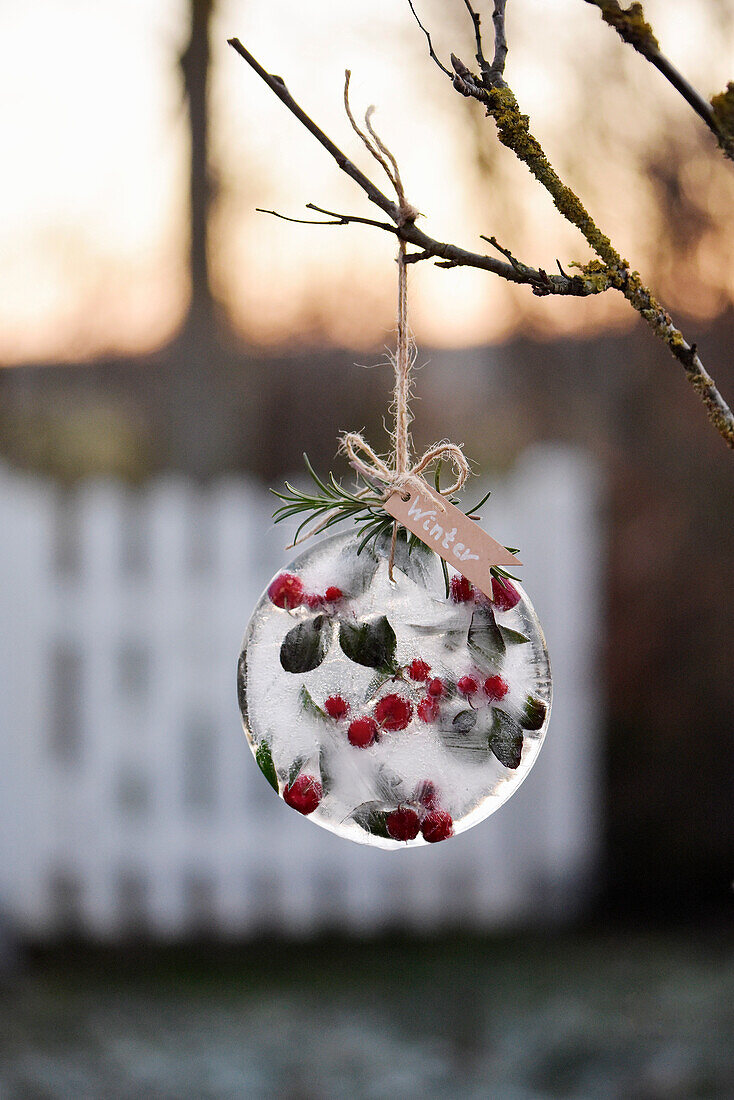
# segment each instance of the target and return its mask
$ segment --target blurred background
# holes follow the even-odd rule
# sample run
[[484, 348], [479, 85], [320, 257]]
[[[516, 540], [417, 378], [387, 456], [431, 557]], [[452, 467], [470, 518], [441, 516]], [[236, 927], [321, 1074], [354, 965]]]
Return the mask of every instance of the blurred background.
[[[406, 1], [297, 4], [292, 0], [41, 0], [0, 4], [3, 170], [0, 195], [0, 1093], [10, 1097], [636, 1097], [734, 1097], [734, 945], [730, 921], [734, 872], [734, 653], [731, 610], [734, 567], [731, 458], [674, 360], [619, 297], [547, 300], [476, 271], [411, 268], [411, 317], [420, 349], [414, 436], [417, 451], [443, 435], [462, 443], [493, 497], [483, 521], [493, 535], [522, 548], [524, 578], [546, 630], [556, 684], [551, 732], [532, 776], [501, 813], [446, 846], [395, 855], [348, 845], [285, 810], [258, 774], [241, 731], [234, 687], [235, 658], [253, 604], [276, 567], [286, 564], [288, 532], [271, 527], [268, 486], [300, 477], [304, 449], [318, 470], [347, 473], [334, 451], [340, 429], [361, 429], [383, 449], [395, 307], [394, 239], [367, 228], [294, 226], [254, 212], [257, 205], [302, 217], [305, 202], [370, 216], [366, 200], [225, 42], [235, 34], [367, 173], [373, 172], [342, 116], [343, 68], [351, 67], [354, 110], [377, 103], [376, 126], [398, 157], [408, 193], [432, 235], [480, 251], [480, 233], [493, 234], [524, 261], [547, 269], [590, 258], [581, 240], [505, 148], [476, 104], [460, 99], [429, 60]], [[553, 162], [622, 252], [668, 304], [730, 402], [734, 393], [734, 174], [705, 129], [670, 87], [579, 0], [518, 0], [510, 6], [508, 79]], [[645, 8], [664, 50], [706, 97], [734, 78], [734, 4], [723, 0], [649, 0]], [[420, 9], [440, 54], [474, 55], [463, 4], [424, 0]]]

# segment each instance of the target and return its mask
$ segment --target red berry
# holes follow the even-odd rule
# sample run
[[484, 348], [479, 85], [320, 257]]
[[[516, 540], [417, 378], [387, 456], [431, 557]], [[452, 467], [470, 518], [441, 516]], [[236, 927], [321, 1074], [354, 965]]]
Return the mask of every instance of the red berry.
[[407, 841], [415, 839], [420, 829], [420, 822], [417, 814], [414, 810], [407, 808], [400, 808], [386, 815], [385, 823], [388, 833], [394, 839], [400, 841]]
[[439, 810], [431, 810], [424, 818], [421, 824], [421, 830], [424, 840], [430, 843], [438, 842], [450, 838], [453, 834], [453, 823], [451, 815], [448, 812]]
[[462, 574], [456, 574], [451, 578], [450, 585], [450, 595], [452, 600], [457, 603], [468, 602], [473, 598], [474, 591], [471, 583]]
[[520, 600], [520, 594], [515, 587], [509, 580], [492, 578], [492, 591], [494, 599], [494, 604], [497, 609], [501, 611], [506, 611], [512, 609]]
[[418, 787], [416, 791], [416, 797], [419, 803], [426, 808], [431, 810], [439, 808], [439, 798], [437, 789], [433, 781], [425, 780]]
[[268, 589], [268, 596], [275, 606], [286, 609], [300, 606], [306, 598], [302, 581], [296, 575], [289, 573], [282, 573], [273, 580]]
[[499, 675], [495, 675], [486, 679], [484, 685], [484, 692], [488, 699], [492, 701], [498, 701], [502, 700], [509, 690], [509, 686], [505, 680]]
[[316, 610], [322, 607], [324, 603], [324, 597], [316, 593], [312, 593], [305, 596], [305, 601], [308, 607], [313, 610]]
[[283, 798], [287, 804], [302, 814], [307, 815], [313, 812], [319, 804], [323, 796], [322, 784], [312, 776], [301, 774], [288, 786], [284, 789]]
[[445, 689], [442, 680], [438, 678], [434, 678], [429, 681], [427, 685], [427, 690], [430, 697], [439, 698], [444, 694]]
[[477, 692], [479, 686], [477, 680], [470, 676], [467, 675], [460, 678], [457, 683], [457, 689], [459, 693], [467, 697], [468, 697]]
[[426, 723], [432, 723], [438, 718], [439, 712], [439, 708], [437, 699], [427, 696], [418, 703], [417, 710], [418, 716], [420, 720]]
[[349, 710], [349, 705], [342, 697], [338, 696], [332, 696], [326, 699], [324, 704], [324, 708], [327, 714], [332, 718], [337, 720], [346, 716]]
[[355, 720], [350, 723], [348, 730], [348, 740], [353, 746], [362, 748], [370, 746], [375, 740], [377, 732], [377, 724], [371, 717], [364, 717]]
[[422, 682], [426, 681], [430, 673], [430, 667], [425, 661], [416, 658], [411, 663], [408, 669], [409, 676], [413, 681]]
[[330, 586], [325, 589], [324, 598], [326, 602], [336, 602], [343, 599], [343, 592], [337, 586]]
[[389, 694], [380, 699], [375, 707], [374, 713], [377, 721], [385, 730], [396, 731], [405, 729], [411, 720], [413, 709], [411, 702], [397, 694]]

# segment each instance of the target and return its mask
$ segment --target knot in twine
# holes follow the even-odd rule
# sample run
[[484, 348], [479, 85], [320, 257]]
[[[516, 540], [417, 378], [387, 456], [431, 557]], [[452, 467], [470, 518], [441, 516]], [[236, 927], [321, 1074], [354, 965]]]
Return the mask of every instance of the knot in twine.
[[[446, 497], [461, 489], [470, 473], [469, 464], [459, 445], [446, 441], [439, 442], [427, 450], [419, 460], [411, 464], [410, 426], [412, 417], [409, 406], [412, 368], [415, 361], [415, 346], [408, 324], [407, 301], [407, 243], [399, 234], [398, 267], [398, 305], [396, 351], [390, 357], [394, 368], [395, 380], [391, 409], [395, 421], [392, 435], [394, 450], [394, 468], [390, 467], [371, 447], [360, 433], [344, 433], [339, 444], [354, 469], [369, 481], [376, 481], [385, 486], [384, 501], [396, 490], [404, 491], [409, 481], [416, 482], [422, 472], [435, 460], [443, 456], [449, 457], [457, 476], [453, 485], [438, 491]], [[351, 74], [348, 69], [345, 74], [344, 99], [345, 110], [352, 127], [372, 156], [382, 167], [394, 188], [397, 199], [396, 223], [399, 229], [414, 222], [420, 213], [407, 200], [397, 161], [375, 130], [371, 121], [374, 107], [370, 105], [365, 115], [366, 133], [356, 124], [349, 102], [349, 86]], [[389, 569], [391, 575], [397, 528], [395, 523]]]
[[[386, 487], [382, 498], [386, 500], [394, 491], [403, 492], [411, 482], [415, 485], [421, 475], [433, 461], [442, 457], [448, 457], [456, 472], [456, 480], [450, 487], [438, 489], [441, 495], [449, 496], [462, 488], [471, 472], [468, 462], [460, 446], [448, 441], [439, 442], [424, 452], [423, 456], [404, 473], [391, 468], [371, 447], [360, 433], [349, 432], [342, 435], [340, 442], [340, 450], [347, 456], [351, 466], [368, 481], [377, 481]], [[364, 461], [360, 456], [360, 452], [368, 457], [368, 461]]]

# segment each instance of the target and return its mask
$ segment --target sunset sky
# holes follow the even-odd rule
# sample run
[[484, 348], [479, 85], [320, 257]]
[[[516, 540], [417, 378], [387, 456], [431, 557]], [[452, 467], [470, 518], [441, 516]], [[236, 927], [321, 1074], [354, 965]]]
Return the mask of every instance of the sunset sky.
[[[307, 201], [358, 214], [371, 212], [357, 189], [226, 44], [227, 36], [238, 35], [266, 67], [284, 76], [297, 100], [367, 172], [375, 171], [349, 130], [341, 106], [344, 67], [352, 68], [354, 110], [376, 103], [375, 124], [400, 161], [409, 198], [424, 214], [428, 233], [480, 249], [479, 233], [493, 233], [529, 263], [546, 267], [589, 255], [577, 233], [562, 222], [545, 194], [494, 140], [493, 126], [457, 96], [425, 56], [425, 43], [403, 0], [354, 0], [338, 5], [325, 1], [222, 0], [215, 20], [211, 98], [213, 166], [219, 187], [210, 240], [215, 287], [236, 328], [252, 343], [337, 341], [348, 346], [380, 345], [391, 337], [394, 291], [393, 238], [362, 227], [323, 228], [289, 225], [253, 212], [260, 205], [298, 216]], [[187, 304], [187, 138], [177, 58], [186, 40], [186, 4], [178, 0], [36, 0], [0, 8], [0, 85], [6, 108], [1, 125], [6, 169], [0, 177], [0, 358], [4, 363], [93, 357], [107, 351], [140, 352], [166, 342], [179, 324]], [[659, 270], [677, 309], [710, 316], [734, 298], [734, 175], [687, 107], [654, 71], [622, 44], [583, 0], [512, 0], [508, 78], [552, 159], [636, 268]], [[624, 304], [608, 298], [584, 302], [539, 301], [481, 272], [443, 271], [421, 264], [412, 275], [412, 319], [420, 341], [446, 346], [493, 340], [526, 326], [543, 333], [625, 323]], [[734, 3], [649, 0], [645, 7], [666, 52], [708, 97], [734, 77]], [[699, 210], [705, 226], [674, 280], [665, 274], [660, 241], [675, 240], [676, 222], [662, 219], [640, 165], [662, 132], [680, 149], [682, 195]], [[453, 49], [471, 62], [473, 50], [460, 3], [420, 0], [443, 57]]]

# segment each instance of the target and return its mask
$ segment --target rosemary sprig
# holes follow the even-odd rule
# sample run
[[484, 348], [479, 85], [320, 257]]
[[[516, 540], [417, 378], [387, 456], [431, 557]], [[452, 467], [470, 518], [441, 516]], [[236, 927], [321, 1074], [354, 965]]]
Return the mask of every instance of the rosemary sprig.
[[[315, 521], [315, 525], [309, 534], [314, 534], [349, 519], [357, 523], [361, 531], [368, 529], [370, 533], [367, 540], [378, 535], [383, 526], [389, 528], [392, 522], [391, 518], [383, 511], [381, 498], [374, 489], [358, 477], [358, 486], [356, 492], [350, 492], [330, 474], [327, 482], [323, 481], [312, 467], [308, 456], [304, 453], [304, 460], [308, 474], [316, 487], [316, 492], [302, 492], [286, 482], [284, 491], [270, 490], [274, 495], [284, 502], [272, 515], [276, 523], [304, 514], [304, 518], [296, 530], [293, 546], [298, 542], [302, 533], [307, 526]], [[364, 486], [359, 489], [360, 481]]]

